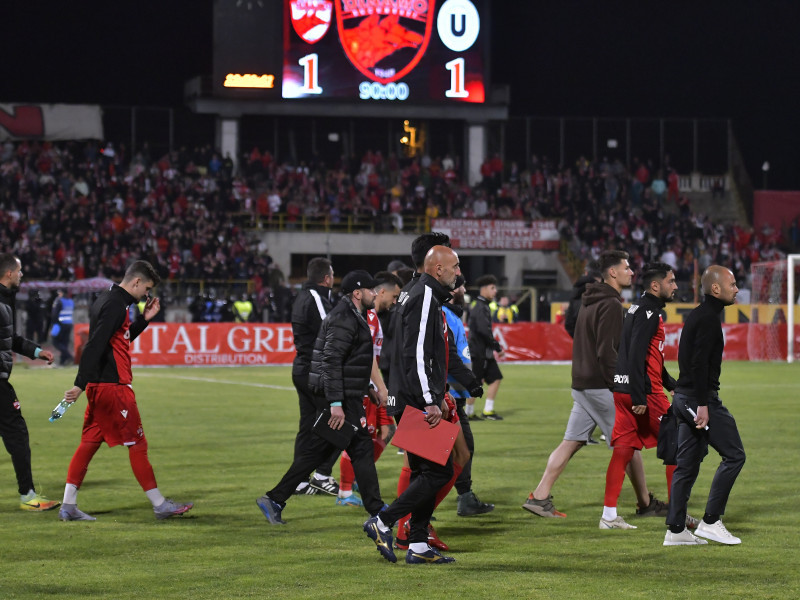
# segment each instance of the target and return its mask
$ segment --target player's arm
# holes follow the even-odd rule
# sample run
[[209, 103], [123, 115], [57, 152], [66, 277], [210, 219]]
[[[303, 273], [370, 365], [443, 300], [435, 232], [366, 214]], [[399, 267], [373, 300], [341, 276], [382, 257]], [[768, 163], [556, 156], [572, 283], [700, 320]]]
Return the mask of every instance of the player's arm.
[[377, 356], [373, 356], [373, 362], [371, 371], [370, 380], [373, 385], [374, 386], [379, 399], [379, 406], [385, 407], [388, 399], [388, 390], [383, 378], [380, 370]]
[[[629, 376], [631, 399], [635, 414], [643, 414], [647, 405], [647, 365], [650, 343], [658, 328], [659, 313], [650, 311], [649, 319], [645, 307], [641, 306], [631, 317], [633, 320], [631, 324], [631, 337], [628, 350]], [[638, 410], [634, 410], [638, 407], [645, 407]]]
[[602, 331], [598, 331], [596, 343], [596, 356], [608, 390], [612, 390], [614, 386], [614, 377], [623, 323], [624, 314], [621, 306], [616, 303], [607, 302], [597, 308], [597, 322], [603, 323]]

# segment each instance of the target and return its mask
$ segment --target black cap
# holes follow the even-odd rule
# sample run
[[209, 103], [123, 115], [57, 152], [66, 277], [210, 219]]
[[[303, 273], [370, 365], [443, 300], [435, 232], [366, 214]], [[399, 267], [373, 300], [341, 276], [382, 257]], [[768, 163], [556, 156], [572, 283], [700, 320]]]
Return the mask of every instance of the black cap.
[[366, 270], [357, 270], [348, 273], [343, 278], [341, 282], [341, 292], [344, 294], [349, 294], [358, 289], [372, 289], [381, 283], [373, 278]]

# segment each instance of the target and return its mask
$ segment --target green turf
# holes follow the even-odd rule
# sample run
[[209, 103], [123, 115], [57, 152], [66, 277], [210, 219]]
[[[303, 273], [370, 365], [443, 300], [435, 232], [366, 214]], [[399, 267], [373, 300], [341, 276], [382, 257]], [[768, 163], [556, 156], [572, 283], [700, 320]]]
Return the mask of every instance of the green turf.
[[[478, 450], [473, 470], [474, 488], [482, 499], [498, 504], [493, 514], [470, 518], [456, 517], [453, 494], [438, 509], [436, 527], [458, 563], [440, 567], [386, 563], [360, 529], [366, 515], [361, 509], [336, 507], [331, 496], [292, 497], [284, 513], [288, 526], [270, 526], [253, 502], [279, 479], [290, 463], [298, 409], [287, 368], [199, 369], [141, 369], [136, 372], [135, 387], [160, 489], [173, 498], [197, 503], [187, 517], [157, 522], [129, 467], [126, 449], [103, 447], [95, 457], [79, 497], [81, 508], [97, 517], [96, 523], [59, 523], [56, 513], [25, 513], [19, 510], [12, 467], [7, 454], [0, 455], [0, 598], [297, 598], [645, 598], [797, 598], [800, 594], [797, 553], [800, 518], [796, 509], [800, 447], [800, 365], [731, 363], [724, 365], [722, 398], [736, 417], [749, 458], [731, 496], [725, 523], [743, 542], [741, 546], [662, 547], [665, 527], [661, 519], [633, 520], [638, 531], [598, 530], [609, 450], [593, 445], [578, 452], [553, 490], [557, 507], [570, 515], [564, 520], [538, 518], [519, 508], [543, 471], [548, 454], [560, 441], [571, 405], [568, 366], [504, 366], [505, 379], [495, 406], [506, 420], [474, 424]], [[30, 429], [34, 471], [39, 491], [60, 500], [68, 463], [79, 439], [85, 397], [55, 425], [46, 419], [74, 376], [74, 369], [16, 369], [12, 378]], [[377, 464], [385, 499], [392, 500], [402, 459], [391, 446]], [[712, 450], [702, 469], [689, 510], [700, 517], [718, 457]], [[663, 469], [652, 451], [644, 453], [651, 490], [666, 500]], [[619, 514], [632, 518], [635, 500], [627, 482], [620, 499]]]

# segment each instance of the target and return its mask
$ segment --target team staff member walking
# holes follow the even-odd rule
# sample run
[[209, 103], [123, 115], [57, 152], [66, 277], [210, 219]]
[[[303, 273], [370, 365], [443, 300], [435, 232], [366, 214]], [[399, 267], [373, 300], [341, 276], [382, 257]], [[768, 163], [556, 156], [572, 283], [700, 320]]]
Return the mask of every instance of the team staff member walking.
[[492, 314], [490, 306], [497, 294], [497, 280], [494, 275], [488, 274], [477, 279], [476, 284], [479, 288], [479, 295], [469, 315], [468, 321], [469, 331], [469, 349], [472, 360], [472, 370], [479, 381], [487, 384], [486, 399], [482, 415], [485, 419], [498, 421], [503, 419], [494, 409], [494, 402], [503, 377], [494, 355], [496, 351], [501, 358], [503, 354], [503, 349], [499, 342], [493, 337], [492, 326]]
[[[373, 455], [373, 441], [367, 426], [363, 397], [367, 392], [374, 363], [373, 340], [366, 318], [367, 310], [374, 307], [376, 281], [366, 271], [358, 270], [349, 273], [343, 278], [341, 287], [344, 297], [323, 321], [313, 349], [309, 381], [310, 388], [315, 391], [317, 415], [330, 406], [329, 426], [336, 430], [341, 429], [345, 420], [351, 424], [361, 424], [346, 449], [352, 463], [365, 509], [373, 516], [383, 507]], [[334, 451], [337, 447], [312, 431], [312, 436], [303, 447], [279, 483], [255, 501], [270, 524], [283, 524], [282, 511], [299, 482], [303, 480], [319, 462]], [[377, 381], [379, 389], [385, 387], [382, 381]]]
[[[334, 272], [330, 260], [323, 257], [315, 257], [308, 262], [307, 273], [308, 280], [304, 283], [293, 304], [291, 317], [293, 336], [296, 352], [292, 368], [292, 380], [298, 395], [300, 416], [299, 425], [294, 448], [294, 459], [296, 460], [305, 447], [314, 443], [316, 436], [311, 430], [318, 413], [313, 393], [308, 386], [309, 373], [313, 349], [322, 321], [332, 309], [332, 288], [334, 281]], [[319, 464], [312, 467], [317, 469], [310, 481], [300, 482], [296, 491], [300, 493], [312, 494], [322, 492], [337, 496], [339, 491], [339, 485], [332, 476], [332, 470], [340, 452], [334, 448], [330, 456], [324, 457]]]
[[[678, 437], [677, 466], [673, 477], [668, 516], [666, 522], [669, 527], [664, 540], [664, 546], [703, 544], [708, 542], [704, 538], [730, 545], [741, 544], [741, 539], [730, 534], [721, 520], [732, 488], [745, 462], [745, 452], [734, 418], [719, 398], [720, 378], [724, 339], [720, 319], [724, 307], [734, 303], [738, 291], [734, 275], [729, 269], [713, 264], [703, 273], [701, 281], [705, 301], [690, 312], [684, 324], [680, 340], [678, 357], [680, 373], [673, 401], [673, 410], [678, 420]], [[702, 461], [707, 453], [709, 444], [721, 455], [722, 460], [713, 479], [703, 518], [693, 534], [685, 528], [688, 501]]]
[[31, 453], [27, 425], [22, 415], [20, 405], [14, 389], [9, 381], [14, 361], [14, 351], [29, 358], [39, 358], [52, 364], [54, 357], [51, 352], [39, 348], [37, 344], [16, 334], [15, 328], [16, 320], [15, 299], [23, 275], [21, 262], [15, 255], [5, 253], [0, 255], [0, 434], [6, 449], [10, 455], [17, 478], [21, 509], [31, 511], [46, 511], [57, 507], [59, 502], [51, 501], [36, 493], [33, 480], [31, 464]]
[[77, 495], [93, 457], [103, 442], [110, 446], [124, 445], [128, 447], [129, 458], [134, 475], [152, 504], [155, 515], [160, 520], [185, 513], [193, 507], [192, 503], [178, 503], [164, 497], [160, 491], [147, 453], [148, 447], [132, 386], [130, 345], [160, 310], [159, 298], [148, 298], [143, 313], [131, 324], [129, 306], [148, 297], [150, 292], [161, 280], [149, 261], [138, 260], [128, 267], [121, 283], [113, 285], [99, 296], [90, 309], [90, 327], [88, 340], [83, 350], [74, 387], [64, 392], [67, 402], [74, 403], [85, 389], [87, 394], [87, 408], [85, 413], [81, 441], [70, 462], [62, 507], [58, 514], [62, 521], [93, 521], [97, 519], [77, 509]]
[[[448, 300], [460, 271], [458, 256], [454, 251], [443, 246], [434, 246], [427, 254], [423, 266], [424, 272], [407, 294], [401, 297], [393, 324], [396, 345], [391, 355], [389, 395], [396, 408], [408, 405], [426, 412], [426, 421], [435, 428], [443, 417], [441, 407], [444, 400], [449, 349], [442, 304]], [[375, 542], [380, 553], [391, 562], [397, 562], [392, 546], [391, 525], [411, 512], [406, 562], [410, 564], [434, 563], [438, 564], [454, 562], [453, 558], [443, 556], [428, 544], [428, 528], [438, 491], [450, 481], [454, 473], [451, 455], [444, 466], [407, 452], [411, 475], [410, 485], [390, 506], [364, 523], [364, 531]]]

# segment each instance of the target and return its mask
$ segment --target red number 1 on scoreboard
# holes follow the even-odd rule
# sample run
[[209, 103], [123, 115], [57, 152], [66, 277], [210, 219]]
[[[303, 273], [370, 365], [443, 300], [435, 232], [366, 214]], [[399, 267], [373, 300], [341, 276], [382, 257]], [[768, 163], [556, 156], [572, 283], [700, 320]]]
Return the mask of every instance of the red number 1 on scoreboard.
[[465, 88], [465, 63], [464, 58], [457, 58], [445, 64], [445, 67], [451, 72], [451, 82], [450, 89], [445, 92], [445, 96], [451, 98], [467, 98], [470, 94]]
[[304, 74], [302, 92], [309, 94], [321, 94], [323, 90], [318, 83], [319, 61], [318, 54], [312, 53], [299, 59], [298, 63], [304, 68]]

